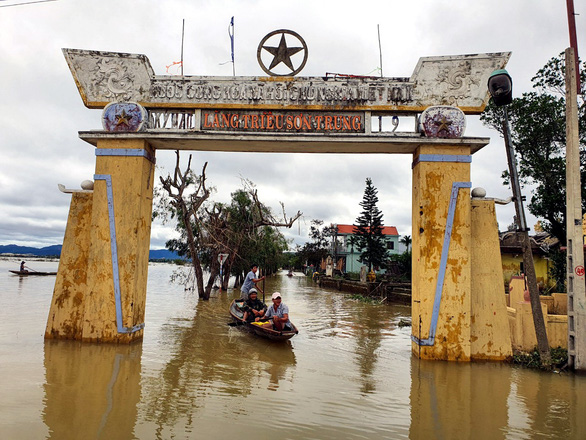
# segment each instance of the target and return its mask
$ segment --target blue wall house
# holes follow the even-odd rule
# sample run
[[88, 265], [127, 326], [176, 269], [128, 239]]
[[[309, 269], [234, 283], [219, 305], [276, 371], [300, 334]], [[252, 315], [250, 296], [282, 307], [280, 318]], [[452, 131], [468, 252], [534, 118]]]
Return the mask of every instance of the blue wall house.
[[[347, 225], [339, 224], [333, 226], [337, 227], [337, 232], [332, 241], [332, 245], [331, 254], [334, 261], [334, 266], [338, 268], [343, 272], [360, 272], [360, 268], [365, 264], [359, 262], [360, 252], [353, 243], [354, 229], [354, 225]], [[396, 226], [383, 226], [383, 234], [387, 244], [387, 248], [390, 254], [399, 254], [399, 235]], [[375, 268], [376, 272], [380, 271]]]

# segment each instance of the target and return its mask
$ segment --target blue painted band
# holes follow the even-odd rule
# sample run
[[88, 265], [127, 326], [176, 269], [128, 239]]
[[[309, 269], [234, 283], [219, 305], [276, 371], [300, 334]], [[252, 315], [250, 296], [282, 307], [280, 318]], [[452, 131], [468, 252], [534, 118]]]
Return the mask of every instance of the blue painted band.
[[117, 328], [118, 333], [133, 333], [144, 328], [144, 323], [135, 326], [130, 328], [123, 326], [119, 269], [117, 250], [117, 245], [115, 225], [114, 206], [112, 182], [111, 175], [103, 174], [94, 174], [94, 180], [103, 180], [106, 182], [107, 196], [108, 211], [110, 235], [111, 253], [113, 272], [114, 291], [115, 297], [116, 316]]
[[413, 161], [412, 168], [420, 162], [442, 162], [465, 163], [472, 163], [472, 155], [453, 155], [431, 154], [421, 154]]
[[95, 156], [111, 156], [134, 157], [144, 157], [153, 163], [156, 163], [156, 159], [145, 149], [101, 149], [95, 148]]
[[447, 265], [447, 261], [452, 232], [459, 189], [464, 188], [471, 188], [471, 182], [453, 182], [450, 197], [448, 213], [440, 262], [440, 266], [436, 286], [434, 302], [432, 316], [428, 338], [422, 340], [412, 335], [412, 340], [419, 345], [426, 346], [430, 346], [434, 345], [443, 289], [444, 282]]

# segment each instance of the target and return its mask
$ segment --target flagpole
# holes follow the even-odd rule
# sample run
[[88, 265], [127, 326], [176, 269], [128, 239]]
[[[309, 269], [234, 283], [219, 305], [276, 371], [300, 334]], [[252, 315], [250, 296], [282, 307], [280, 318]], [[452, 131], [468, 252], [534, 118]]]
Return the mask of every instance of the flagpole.
[[235, 76], [235, 71], [234, 50], [234, 38], [235, 34], [234, 29], [234, 15], [231, 20], [229, 32], [230, 37], [231, 41], [231, 59], [233, 66], [233, 76]]
[[185, 19], [183, 19], [182, 28], [181, 48], [181, 76], [184, 76], [184, 69], [183, 64], [184, 58], [183, 53], [184, 55], [184, 33]]
[[[377, 25], [378, 40], [379, 46], [380, 67], [380, 76], [382, 79], [383, 75], [382, 54], [382, 49], [380, 35], [380, 27], [378, 23]], [[379, 132], [382, 132], [382, 116], [379, 116]]]

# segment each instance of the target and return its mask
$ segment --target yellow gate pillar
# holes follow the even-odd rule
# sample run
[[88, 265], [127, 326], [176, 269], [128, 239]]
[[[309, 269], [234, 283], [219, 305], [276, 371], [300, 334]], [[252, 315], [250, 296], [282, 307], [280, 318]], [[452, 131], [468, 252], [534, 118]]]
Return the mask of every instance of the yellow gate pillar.
[[494, 200], [474, 197], [474, 192], [471, 202], [471, 224], [472, 246], [470, 255], [472, 283], [471, 294], [471, 360], [504, 360], [512, 357], [511, 335], [507, 310], [497, 221]]
[[[102, 139], [97, 142], [94, 190], [90, 201], [88, 195], [74, 195], [71, 207], [60, 266], [45, 338], [70, 339], [97, 342], [115, 342], [126, 343], [142, 338], [144, 325], [154, 174], [154, 151], [145, 140]], [[76, 272], [82, 275], [83, 280], [72, 278]]]
[[144, 323], [151, 221], [154, 168], [154, 151], [145, 140], [103, 139], [97, 142], [95, 179], [87, 279], [88, 291], [85, 308], [82, 341], [129, 342], [142, 338]]
[[470, 334], [471, 330], [470, 300], [471, 280], [470, 246], [471, 240], [470, 211], [470, 147], [457, 145], [444, 147], [425, 145], [420, 146], [414, 154], [413, 174], [412, 233], [412, 352], [419, 357], [426, 359], [470, 361], [471, 352]]
[[51, 305], [45, 333], [45, 339], [73, 339], [80, 340], [82, 336], [85, 299], [87, 292], [87, 266], [90, 243], [90, 230], [92, 211], [93, 193], [89, 191], [74, 191], [72, 197], [68, 218]]

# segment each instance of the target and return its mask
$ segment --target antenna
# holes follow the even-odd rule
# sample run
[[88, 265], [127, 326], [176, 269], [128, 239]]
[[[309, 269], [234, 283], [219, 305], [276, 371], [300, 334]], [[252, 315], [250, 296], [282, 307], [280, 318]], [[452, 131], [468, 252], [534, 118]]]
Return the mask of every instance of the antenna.
[[382, 79], [383, 75], [383, 67], [382, 54], [382, 50], [380, 34], [380, 25], [377, 24], [378, 39], [379, 47], [380, 66], [380, 76]]
[[185, 23], [185, 19], [183, 19], [182, 24], [182, 28], [181, 47], [181, 76], [184, 76], [184, 63], [183, 65], [184, 58], [183, 53], [184, 55], [184, 33]]
[[[377, 25], [378, 41], [379, 45], [379, 49], [380, 69], [380, 75], [381, 79], [383, 77], [382, 56], [382, 51], [380, 35], [380, 26], [378, 23]], [[379, 116], [379, 132], [382, 132], [382, 116]]]

